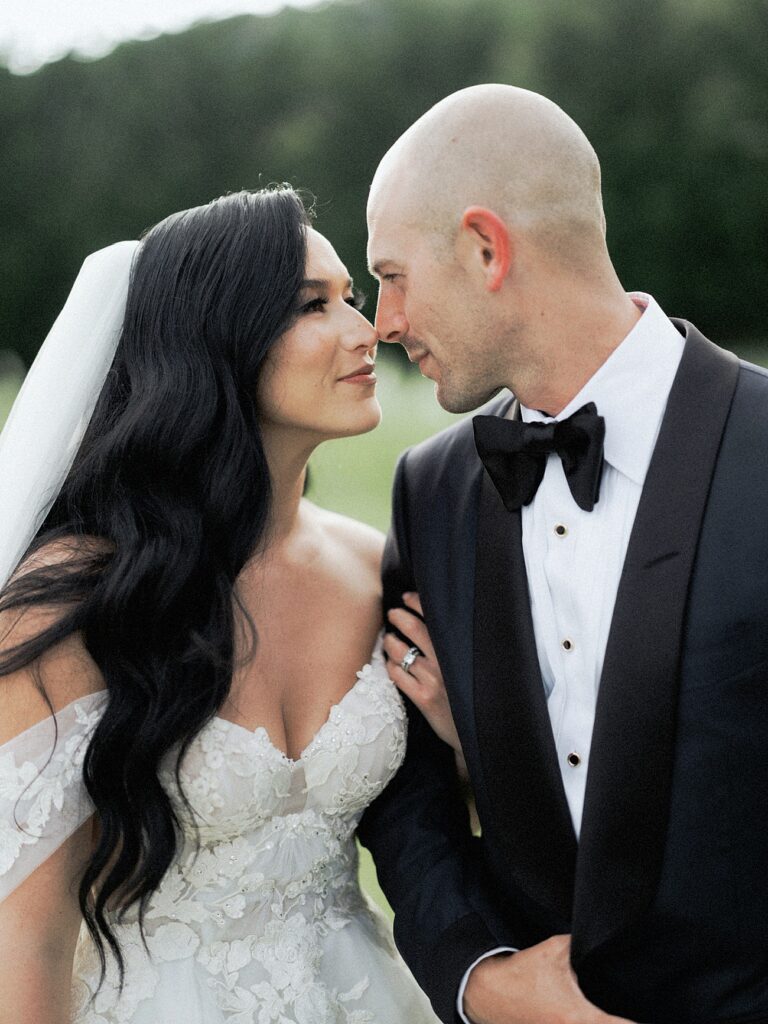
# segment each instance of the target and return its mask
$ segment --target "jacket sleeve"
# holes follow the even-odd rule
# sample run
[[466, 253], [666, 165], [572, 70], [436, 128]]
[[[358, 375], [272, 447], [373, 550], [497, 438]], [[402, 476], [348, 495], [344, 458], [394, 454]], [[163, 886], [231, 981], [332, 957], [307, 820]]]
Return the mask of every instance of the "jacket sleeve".
[[[466, 804], [460, 794], [453, 750], [438, 738], [416, 707], [406, 699], [408, 718], [408, 740], [405, 760], [392, 782], [364, 814], [358, 832], [361, 842], [370, 850], [376, 866], [379, 882], [395, 913], [394, 932], [397, 946], [441, 1019], [448, 1024], [460, 1021], [456, 1011], [457, 993], [464, 973], [481, 954], [502, 944], [487, 922], [493, 919], [489, 903], [488, 883], [482, 879], [478, 840], [472, 836]], [[383, 565], [384, 609], [401, 605], [403, 592], [416, 589], [409, 550], [407, 505], [406, 454], [400, 460], [395, 475], [392, 524], [386, 544]]]

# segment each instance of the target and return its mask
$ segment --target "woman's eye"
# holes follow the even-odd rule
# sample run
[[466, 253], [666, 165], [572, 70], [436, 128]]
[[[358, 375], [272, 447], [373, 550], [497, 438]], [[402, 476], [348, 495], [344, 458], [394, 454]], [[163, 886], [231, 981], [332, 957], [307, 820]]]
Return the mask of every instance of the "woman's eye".
[[352, 296], [348, 297], [345, 301], [354, 308], [359, 311], [362, 311], [365, 305], [366, 299], [365, 293], [355, 290]]
[[319, 297], [309, 301], [300, 308], [302, 313], [322, 312], [327, 303], [328, 300], [323, 297]]

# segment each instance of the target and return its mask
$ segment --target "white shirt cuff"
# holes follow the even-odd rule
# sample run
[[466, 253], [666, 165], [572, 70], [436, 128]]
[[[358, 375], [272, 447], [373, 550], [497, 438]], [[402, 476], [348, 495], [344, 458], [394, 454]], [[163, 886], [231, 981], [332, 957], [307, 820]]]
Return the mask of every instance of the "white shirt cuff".
[[457, 1001], [457, 1012], [464, 1024], [473, 1024], [466, 1015], [463, 1008], [464, 995], [471, 972], [478, 964], [489, 957], [505, 952], [519, 952], [516, 948], [501, 946], [488, 951], [476, 959], [467, 970], [463, 976], [458, 992]]

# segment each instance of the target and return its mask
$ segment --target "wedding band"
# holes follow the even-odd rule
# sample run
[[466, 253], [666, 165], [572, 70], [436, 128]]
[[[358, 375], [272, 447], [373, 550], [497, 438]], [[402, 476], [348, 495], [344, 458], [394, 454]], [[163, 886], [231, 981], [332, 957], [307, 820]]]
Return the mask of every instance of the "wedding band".
[[412, 646], [407, 651], [400, 663], [402, 669], [410, 674], [410, 668], [420, 654], [418, 647]]

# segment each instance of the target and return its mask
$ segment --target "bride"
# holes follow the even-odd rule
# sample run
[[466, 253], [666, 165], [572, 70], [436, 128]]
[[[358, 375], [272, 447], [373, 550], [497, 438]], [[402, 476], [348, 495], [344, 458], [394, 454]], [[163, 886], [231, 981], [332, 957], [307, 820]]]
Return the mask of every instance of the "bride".
[[395, 774], [404, 756], [406, 721], [401, 697], [388, 675], [382, 650], [379, 564], [383, 540], [375, 530], [311, 505], [303, 496], [309, 454], [322, 441], [369, 431], [380, 422], [374, 375], [376, 333], [361, 313], [347, 273], [328, 241], [313, 229], [296, 192], [284, 188], [234, 194], [165, 219], [139, 243], [119, 243], [89, 257], [21, 392], [0, 443], [0, 582], [8, 579], [0, 604], [0, 1020], [41, 1024], [292, 1024], [431, 1024], [437, 1020], [394, 948], [388, 925], [359, 891], [354, 834], [363, 811]]

